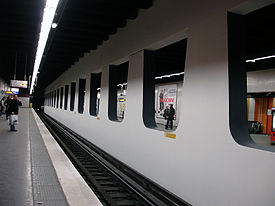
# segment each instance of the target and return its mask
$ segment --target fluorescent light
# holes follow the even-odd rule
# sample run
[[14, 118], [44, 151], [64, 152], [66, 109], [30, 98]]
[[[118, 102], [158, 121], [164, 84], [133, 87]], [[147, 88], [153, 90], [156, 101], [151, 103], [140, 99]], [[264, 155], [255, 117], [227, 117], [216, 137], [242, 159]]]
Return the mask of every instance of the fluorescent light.
[[168, 78], [174, 76], [181, 75], [185, 73], [183, 72], [179, 72], [181, 73], [175, 73], [167, 75], [159, 76], [154, 78], [157, 79]]
[[126, 83], [121, 83], [123, 84], [119, 84], [116, 86], [122, 86], [120, 87], [125, 86], [128, 84]]
[[41, 28], [39, 36], [38, 46], [37, 47], [35, 61], [33, 71], [31, 86], [31, 88], [30, 92], [32, 93], [35, 82], [37, 78], [37, 75], [38, 71], [41, 61], [44, 51], [48, 37], [55, 14], [56, 10], [59, 0], [47, 0], [46, 5], [44, 9], [43, 19], [41, 23]]
[[274, 58], [275, 56], [275, 55], [270, 55], [272, 56], [267, 56], [253, 59], [247, 60], [245, 61], [248, 62], [256, 62], [256, 61], [265, 59]]
[[52, 23], [51, 27], [54, 29], [57, 27], [57, 23]]

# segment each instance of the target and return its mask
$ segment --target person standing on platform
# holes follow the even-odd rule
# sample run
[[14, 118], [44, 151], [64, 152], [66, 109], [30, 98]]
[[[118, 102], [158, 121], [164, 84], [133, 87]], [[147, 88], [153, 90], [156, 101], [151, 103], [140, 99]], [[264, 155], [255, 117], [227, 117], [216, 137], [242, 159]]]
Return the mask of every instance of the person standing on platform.
[[9, 103], [8, 107], [9, 117], [10, 131], [12, 131], [16, 132], [15, 126], [18, 122], [18, 116], [19, 110], [19, 106], [22, 106], [22, 104], [20, 100], [18, 98], [16, 94], [13, 98], [13, 95]]
[[5, 109], [6, 118], [8, 121], [9, 113], [9, 104], [11, 100], [11, 95], [9, 95], [7, 99], [6, 99], [4, 103]]
[[163, 114], [164, 119], [167, 120], [165, 127], [166, 130], [168, 126], [167, 126], [169, 111], [169, 106], [166, 106], [166, 107]]
[[170, 107], [168, 113], [168, 117], [166, 125], [166, 127], [164, 128], [168, 129], [170, 123], [170, 128], [172, 131], [173, 127], [173, 122], [175, 114], [175, 109], [173, 108], [173, 104], [170, 104]]

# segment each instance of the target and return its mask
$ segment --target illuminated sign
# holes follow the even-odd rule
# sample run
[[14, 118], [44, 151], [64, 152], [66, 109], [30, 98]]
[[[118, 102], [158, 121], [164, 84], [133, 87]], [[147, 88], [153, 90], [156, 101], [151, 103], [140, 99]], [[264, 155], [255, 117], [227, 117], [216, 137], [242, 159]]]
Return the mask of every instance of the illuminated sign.
[[124, 98], [119, 98], [119, 102], [125, 102], [127, 100]]
[[15, 80], [11, 80], [10, 85], [11, 87], [20, 88], [27, 88], [28, 86], [28, 81]]
[[11, 91], [14, 92], [19, 92], [19, 88], [11, 88]]

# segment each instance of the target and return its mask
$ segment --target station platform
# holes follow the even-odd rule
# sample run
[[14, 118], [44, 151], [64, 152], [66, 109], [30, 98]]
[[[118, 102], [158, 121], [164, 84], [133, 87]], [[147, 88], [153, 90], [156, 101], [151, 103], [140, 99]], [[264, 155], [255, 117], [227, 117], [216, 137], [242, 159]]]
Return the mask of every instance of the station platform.
[[0, 206], [33, 206], [37, 205], [54, 206], [87, 206], [85, 205], [101, 206], [101, 203], [83, 179], [59, 146], [39, 118], [33, 109], [27, 108], [20, 108], [19, 115], [19, 124], [16, 126], [17, 132], [10, 132], [8, 124], [4, 114], [0, 119]]

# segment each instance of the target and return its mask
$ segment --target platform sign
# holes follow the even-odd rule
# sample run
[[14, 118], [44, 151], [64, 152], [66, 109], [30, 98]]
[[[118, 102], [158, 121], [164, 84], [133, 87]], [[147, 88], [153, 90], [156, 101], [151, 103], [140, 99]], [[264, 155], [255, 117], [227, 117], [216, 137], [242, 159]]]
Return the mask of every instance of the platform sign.
[[176, 139], [176, 134], [173, 133], [165, 132], [165, 137], [169, 138]]
[[28, 81], [15, 80], [11, 80], [10, 85], [11, 87], [18, 88], [27, 88], [28, 86]]
[[171, 104], [172, 104], [176, 112], [176, 110], [177, 104], [176, 106], [177, 100], [177, 84], [173, 84], [169, 85], [165, 85], [161, 86], [158, 87], [157, 106], [158, 106], [157, 111], [157, 118], [163, 118], [163, 114], [166, 107], [167, 106]]

